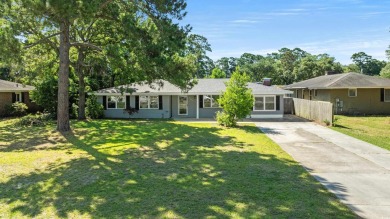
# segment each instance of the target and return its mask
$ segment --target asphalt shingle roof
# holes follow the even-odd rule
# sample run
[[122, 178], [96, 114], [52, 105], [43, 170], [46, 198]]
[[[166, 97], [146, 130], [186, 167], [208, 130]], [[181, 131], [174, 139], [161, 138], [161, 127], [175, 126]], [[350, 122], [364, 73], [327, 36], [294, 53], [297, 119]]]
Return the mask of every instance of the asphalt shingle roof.
[[35, 87], [27, 85], [25, 85], [18, 83], [2, 80], [0, 80], [0, 92], [17, 92], [26, 91], [30, 91], [35, 89]]
[[[158, 83], [152, 83], [151, 85], [145, 84], [135, 84], [125, 85], [104, 89], [99, 90], [94, 93], [98, 94], [117, 93], [121, 93], [121, 89], [128, 89], [137, 94], [144, 93], [155, 93], [174, 94], [178, 94], [185, 93], [179, 88], [167, 81], [162, 80], [163, 84], [162, 88]], [[191, 89], [186, 93], [191, 94], [219, 94], [224, 91], [225, 91], [226, 87], [225, 83], [230, 79], [198, 79], [198, 83]], [[248, 83], [248, 87], [252, 90], [253, 94], [287, 94], [292, 93], [275, 86], [265, 86], [260, 83]], [[126, 91], [123, 93], [131, 93]]]
[[385, 88], [390, 87], [390, 79], [373, 76], [364, 75], [364, 74], [350, 72], [350, 73], [337, 74], [331, 75], [325, 75], [295, 83], [288, 85], [283, 88], [288, 89], [297, 89], [301, 88], [316, 89], [320, 89], [343, 88]]

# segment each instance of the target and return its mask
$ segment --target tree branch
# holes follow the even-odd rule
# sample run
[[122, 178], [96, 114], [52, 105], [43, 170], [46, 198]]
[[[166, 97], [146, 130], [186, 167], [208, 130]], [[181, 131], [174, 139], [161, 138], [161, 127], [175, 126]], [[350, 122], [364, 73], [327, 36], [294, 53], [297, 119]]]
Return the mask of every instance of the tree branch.
[[28, 45], [24, 46], [24, 49], [27, 49], [37, 45], [43, 42], [44, 41], [48, 42], [47, 41], [48, 39], [52, 37], [56, 36], [60, 34], [60, 32], [57, 33], [53, 34], [52, 34], [48, 36], [44, 37], [33, 43]]
[[72, 45], [70, 46], [79, 47], [86, 47], [94, 49], [100, 51], [101, 51], [103, 50], [99, 47], [95, 45], [89, 43], [83, 42], [75, 42], [70, 44]]

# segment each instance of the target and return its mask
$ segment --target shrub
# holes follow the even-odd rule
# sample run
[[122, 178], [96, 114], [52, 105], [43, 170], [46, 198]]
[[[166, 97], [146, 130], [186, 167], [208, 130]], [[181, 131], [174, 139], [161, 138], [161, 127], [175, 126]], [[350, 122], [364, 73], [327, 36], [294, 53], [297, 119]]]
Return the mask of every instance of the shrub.
[[21, 126], [42, 126], [46, 125], [49, 121], [51, 121], [53, 116], [49, 113], [38, 113], [34, 115], [32, 114], [30, 114], [20, 118], [16, 123], [16, 125]]
[[3, 116], [22, 116], [26, 114], [28, 108], [26, 104], [20, 102], [16, 102], [12, 104], [6, 104], [4, 107], [4, 111]]
[[219, 105], [223, 107], [223, 113], [217, 114], [217, 121], [221, 124], [228, 127], [235, 126], [238, 119], [242, 119], [249, 115], [252, 109], [254, 100], [251, 90], [246, 86], [249, 81], [249, 77], [244, 73], [240, 75], [238, 68], [232, 75], [230, 79], [226, 84], [226, 90], [218, 101]]
[[28, 106], [24, 103], [18, 102], [16, 102], [12, 104], [13, 110], [13, 111], [12, 115], [17, 116], [22, 116], [26, 114], [27, 112]]
[[216, 116], [218, 124], [224, 126], [228, 127], [232, 127], [236, 125], [236, 121], [233, 117], [228, 114], [224, 112], [218, 111]]
[[94, 95], [90, 95], [87, 100], [86, 103], [86, 116], [92, 119], [98, 119], [103, 118], [104, 114], [104, 109], [102, 104], [98, 102], [96, 96]]

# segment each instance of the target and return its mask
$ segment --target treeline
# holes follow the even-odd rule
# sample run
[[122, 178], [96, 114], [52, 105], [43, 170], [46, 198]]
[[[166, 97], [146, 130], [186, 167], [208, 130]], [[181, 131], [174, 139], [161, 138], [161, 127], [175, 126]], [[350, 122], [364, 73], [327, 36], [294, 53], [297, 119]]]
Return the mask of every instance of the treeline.
[[288, 48], [281, 48], [278, 52], [265, 55], [266, 56], [245, 53], [239, 57], [224, 57], [214, 62], [209, 61], [202, 64], [208, 68], [203, 68], [203, 71], [198, 71], [198, 78], [222, 78], [229, 77], [238, 67], [240, 72], [245, 72], [250, 76], [252, 81], [260, 81], [264, 78], [272, 78], [274, 84], [279, 84], [283, 85], [324, 75], [326, 71], [332, 71], [340, 73], [345, 72], [358, 72], [369, 75], [379, 75], [381, 71], [385, 66], [386, 62], [375, 59], [363, 52], [353, 54], [351, 58], [354, 63], [349, 65], [343, 65], [327, 54], [313, 55], [299, 48], [290, 49]]

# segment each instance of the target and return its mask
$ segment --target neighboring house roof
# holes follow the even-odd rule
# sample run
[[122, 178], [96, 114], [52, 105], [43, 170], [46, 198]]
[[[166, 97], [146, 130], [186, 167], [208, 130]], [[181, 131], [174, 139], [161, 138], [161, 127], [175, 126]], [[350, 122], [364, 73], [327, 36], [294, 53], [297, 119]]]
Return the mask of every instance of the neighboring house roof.
[[0, 92], [20, 92], [31, 91], [35, 89], [35, 87], [27, 85], [25, 85], [18, 83], [2, 80], [0, 80]]
[[314, 89], [328, 89], [351, 88], [385, 88], [390, 87], [390, 79], [373, 76], [364, 75], [364, 74], [349, 72], [351, 73], [346, 73], [330, 75], [325, 75], [295, 83], [287, 85], [283, 88], [288, 89], [299, 89], [303, 88]]
[[[99, 90], [95, 92], [96, 95], [119, 94], [123, 91], [126, 93], [131, 93], [125, 90], [129, 90], [134, 94], [140, 94], [151, 93], [155, 94], [178, 95], [186, 93], [194, 95], [201, 94], [219, 94], [226, 89], [225, 83], [230, 79], [197, 79], [198, 83], [191, 89], [186, 92], [182, 91], [181, 89], [167, 81], [161, 80], [163, 82], [163, 86], [159, 86], [159, 83], [145, 84], [136, 84], [125, 85], [104, 89]], [[278, 86], [266, 86], [259, 83], [248, 83], [248, 88], [252, 89], [252, 92], [254, 95], [259, 94], [280, 94], [280, 95], [293, 93], [291, 91], [287, 91], [277, 87]]]

